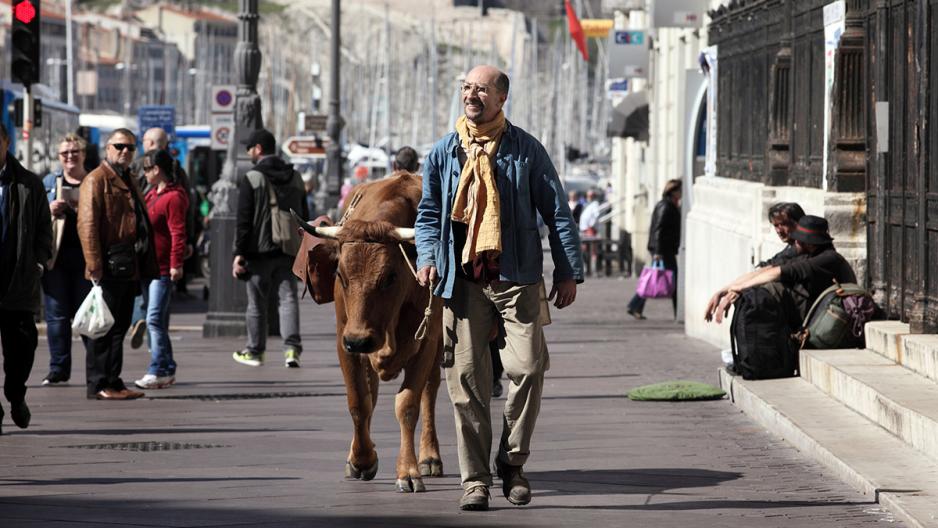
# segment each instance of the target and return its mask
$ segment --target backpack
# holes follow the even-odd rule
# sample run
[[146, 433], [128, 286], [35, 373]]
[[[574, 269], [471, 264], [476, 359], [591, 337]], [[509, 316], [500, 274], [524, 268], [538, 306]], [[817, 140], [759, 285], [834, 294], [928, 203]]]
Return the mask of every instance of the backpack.
[[280, 208], [272, 185], [262, 173], [251, 169], [246, 175], [255, 191], [263, 186], [267, 188], [271, 218], [271, 234], [272, 242], [280, 246], [284, 254], [291, 256], [297, 255], [302, 243], [302, 236], [298, 230], [290, 212]]
[[744, 290], [734, 304], [735, 308], [730, 328], [733, 359], [733, 370], [747, 380], [791, 377], [796, 375], [798, 364], [798, 342], [791, 336], [798, 328], [791, 315], [796, 312], [790, 296], [783, 286], [777, 282]]
[[834, 285], [826, 289], [813, 304], [805, 317], [802, 330], [799, 335], [803, 348], [822, 349], [862, 348], [865, 346], [864, 327], [866, 322], [879, 318], [879, 310], [869, 293], [857, 284], [849, 283], [840, 284], [835, 281]]

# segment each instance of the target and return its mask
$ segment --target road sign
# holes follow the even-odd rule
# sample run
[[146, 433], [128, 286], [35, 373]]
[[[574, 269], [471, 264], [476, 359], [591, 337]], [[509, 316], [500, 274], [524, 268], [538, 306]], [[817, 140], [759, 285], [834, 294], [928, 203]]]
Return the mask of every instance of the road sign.
[[325, 132], [328, 118], [328, 116], [324, 114], [306, 114], [304, 118], [304, 130], [308, 132]]
[[236, 88], [234, 85], [216, 85], [212, 87], [211, 108], [211, 113], [233, 113], [234, 109]]
[[145, 105], [138, 108], [138, 114], [139, 129], [143, 132], [151, 128], [161, 128], [170, 136], [174, 136], [175, 114], [175, 107], [171, 105]]
[[325, 147], [323, 141], [315, 136], [294, 136], [287, 139], [283, 144], [282, 149], [287, 155], [297, 157], [323, 157], [325, 154]]
[[227, 114], [212, 114], [211, 119], [211, 146], [212, 150], [219, 150], [226, 151], [231, 143], [234, 139], [234, 115], [229, 113]]

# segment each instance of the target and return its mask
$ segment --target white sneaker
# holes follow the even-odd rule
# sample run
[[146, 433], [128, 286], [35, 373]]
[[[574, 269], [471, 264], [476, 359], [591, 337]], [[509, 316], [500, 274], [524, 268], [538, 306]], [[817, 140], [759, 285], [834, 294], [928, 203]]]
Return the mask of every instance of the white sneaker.
[[167, 387], [171, 385], [175, 382], [174, 376], [166, 376], [160, 377], [150, 374], [146, 374], [140, 379], [133, 382], [138, 387], [144, 389], [159, 389]]

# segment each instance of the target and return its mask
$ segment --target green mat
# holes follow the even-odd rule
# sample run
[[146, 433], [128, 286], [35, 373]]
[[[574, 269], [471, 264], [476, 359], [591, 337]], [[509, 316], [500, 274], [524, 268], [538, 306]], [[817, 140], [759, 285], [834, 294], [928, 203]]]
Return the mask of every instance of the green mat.
[[720, 399], [727, 395], [724, 391], [714, 386], [703, 383], [691, 381], [668, 381], [635, 388], [628, 393], [628, 398], [634, 401], [680, 401], [713, 400]]

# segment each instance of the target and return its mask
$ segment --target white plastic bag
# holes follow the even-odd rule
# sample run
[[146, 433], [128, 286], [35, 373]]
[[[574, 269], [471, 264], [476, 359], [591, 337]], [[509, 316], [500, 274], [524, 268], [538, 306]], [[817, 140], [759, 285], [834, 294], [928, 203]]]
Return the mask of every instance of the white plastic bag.
[[102, 288], [95, 282], [90, 292], [80, 306], [73, 320], [72, 328], [75, 332], [93, 339], [105, 336], [114, 324], [114, 319], [104, 299]]

